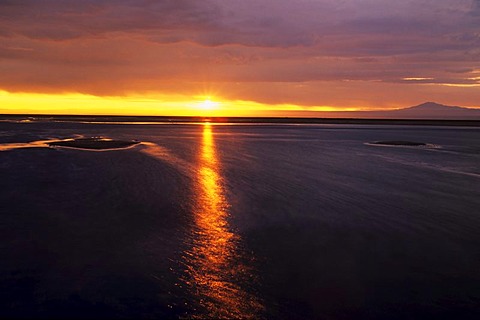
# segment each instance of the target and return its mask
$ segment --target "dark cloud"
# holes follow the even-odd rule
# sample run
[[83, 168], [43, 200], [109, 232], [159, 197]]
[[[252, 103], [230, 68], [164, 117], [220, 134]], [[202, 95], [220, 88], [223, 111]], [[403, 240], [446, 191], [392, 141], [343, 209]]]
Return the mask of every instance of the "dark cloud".
[[20, 0], [13, 4], [9, 2], [0, 2], [0, 19], [4, 32], [13, 35], [21, 35], [36, 39], [64, 40], [85, 37], [101, 36], [109, 33], [122, 32], [132, 33], [161, 32], [176, 30], [200, 30], [209, 28], [213, 17], [217, 15], [215, 5], [193, 0], [131, 1], [125, 0], [121, 1], [105, 0], [101, 1], [84, 0], [80, 1], [72, 0]]
[[472, 0], [473, 4], [472, 2], [472, 15], [476, 16], [480, 16], [480, 0]]
[[[352, 46], [343, 45], [346, 55], [351, 48], [362, 48], [364, 52], [376, 53], [379, 48], [377, 43], [379, 36], [383, 36], [381, 47], [400, 47], [394, 43], [400, 41], [412, 51], [417, 46], [418, 50], [438, 50], [438, 42], [431, 37], [447, 36], [449, 40], [444, 45], [469, 48], [478, 42], [477, 25], [468, 11], [475, 12], [479, 6], [476, 0], [472, 5], [471, 0], [458, 1], [442, 0], [404, 1], [398, 4], [378, 0], [352, 1], [334, 1], [330, 0], [316, 1], [301, 0], [293, 2], [288, 0], [238, 1], [208, 0], [164, 0], [160, 1], [140, 0], [82, 0], [18, 0], [20, 1], [0, 1], [0, 22], [3, 35], [21, 35], [35, 39], [65, 40], [86, 37], [103, 37], [118, 33], [125, 33], [162, 43], [189, 41], [208, 46], [216, 46], [230, 44], [264, 47], [319, 46], [329, 53], [332, 42], [340, 41], [345, 37], [351, 40]], [[331, 54], [339, 54], [338, 50], [332, 50]], [[423, 45], [418, 47], [419, 37]]]

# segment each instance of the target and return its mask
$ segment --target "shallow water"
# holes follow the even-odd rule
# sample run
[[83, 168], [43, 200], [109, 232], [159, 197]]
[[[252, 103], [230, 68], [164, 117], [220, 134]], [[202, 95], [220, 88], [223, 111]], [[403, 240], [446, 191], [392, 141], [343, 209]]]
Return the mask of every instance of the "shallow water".
[[[198, 124], [166, 125], [59, 123], [0, 123], [0, 143], [9, 147], [0, 152], [0, 258], [0, 317], [79, 317], [296, 318], [335, 319], [478, 318], [480, 310], [480, 129], [466, 127], [331, 125], [228, 125]], [[141, 140], [142, 144], [131, 149], [99, 152], [41, 147], [9, 148], [31, 142], [78, 137], [102, 137], [124, 140]], [[366, 143], [387, 140], [425, 142], [435, 148], [374, 146]]]

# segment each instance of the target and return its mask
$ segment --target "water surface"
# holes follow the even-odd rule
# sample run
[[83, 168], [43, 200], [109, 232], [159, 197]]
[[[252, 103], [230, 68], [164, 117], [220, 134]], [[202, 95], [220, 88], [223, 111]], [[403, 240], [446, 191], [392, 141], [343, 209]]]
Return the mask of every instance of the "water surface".
[[[0, 288], [2, 317], [88, 317], [285, 318], [346, 319], [477, 318], [480, 313], [480, 129], [467, 127], [357, 125], [278, 125], [150, 124], [34, 123], [0, 123], [0, 142], [4, 147], [0, 154], [0, 230], [3, 240], [0, 245]], [[139, 140], [144, 143], [129, 149], [100, 152], [49, 148], [40, 141], [81, 137], [101, 137], [123, 140]], [[414, 141], [436, 146], [432, 148], [404, 146], [372, 146], [367, 143], [377, 141]]]

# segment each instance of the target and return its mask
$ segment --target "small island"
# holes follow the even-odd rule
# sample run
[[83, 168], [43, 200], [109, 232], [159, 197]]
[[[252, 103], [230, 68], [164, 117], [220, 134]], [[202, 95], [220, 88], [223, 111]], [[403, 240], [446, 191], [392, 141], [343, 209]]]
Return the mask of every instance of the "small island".
[[397, 140], [390, 140], [388, 141], [381, 141], [371, 142], [370, 144], [376, 145], [395, 146], [427, 146], [427, 144], [422, 142], [403, 141]]
[[49, 142], [47, 144], [52, 147], [63, 147], [83, 149], [96, 150], [102, 150], [123, 149], [131, 147], [140, 143], [139, 141], [133, 140], [128, 141], [122, 140], [115, 140], [106, 138], [98, 137], [94, 137], [90, 138], [83, 138], [71, 139]]

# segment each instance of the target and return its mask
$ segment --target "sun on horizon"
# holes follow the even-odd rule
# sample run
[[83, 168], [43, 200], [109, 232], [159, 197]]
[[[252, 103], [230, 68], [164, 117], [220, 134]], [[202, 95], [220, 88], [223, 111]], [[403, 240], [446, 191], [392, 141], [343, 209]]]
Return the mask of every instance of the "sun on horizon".
[[198, 104], [198, 108], [204, 111], [209, 111], [217, 109], [220, 107], [220, 102], [214, 101], [209, 98], [204, 100], [199, 103]]

